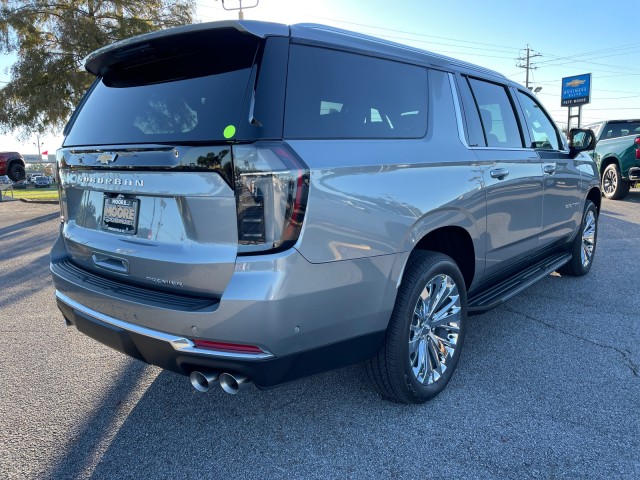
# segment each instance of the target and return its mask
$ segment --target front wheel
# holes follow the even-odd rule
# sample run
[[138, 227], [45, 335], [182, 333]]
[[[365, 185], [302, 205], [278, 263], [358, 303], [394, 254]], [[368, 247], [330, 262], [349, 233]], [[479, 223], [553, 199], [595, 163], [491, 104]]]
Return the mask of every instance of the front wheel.
[[23, 165], [17, 161], [15, 161], [10, 164], [7, 174], [12, 181], [15, 182], [25, 179], [25, 169]]
[[617, 164], [613, 163], [605, 168], [602, 177], [602, 186], [605, 197], [614, 200], [624, 199], [629, 192], [630, 186], [630, 182], [623, 179], [621, 173]]
[[587, 200], [586, 202], [581, 224], [578, 232], [571, 245], [570, 250], [573, 259], [558, 270], [562, 275], [578, 276], [582, 276], [589, 272], [593, 262], [597, 241], [597, 234], [598, 212], [593, 202]]
[[370, 382], [382, 397], [404, 403], [422, 403], [434, 397], [446, 387], [457, 365], [464, 340], [467, 306], [467, 298], [464, 280], [455, 262], [448, 256], [435, 252], [415, 251], [410, 256], [398, 294], [384, 343], [375, 357], [365, 362], [365, 371]]

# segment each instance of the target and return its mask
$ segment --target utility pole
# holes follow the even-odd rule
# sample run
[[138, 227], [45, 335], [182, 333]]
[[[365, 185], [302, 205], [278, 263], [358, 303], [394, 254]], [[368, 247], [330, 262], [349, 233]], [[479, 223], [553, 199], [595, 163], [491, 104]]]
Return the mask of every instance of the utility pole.
[[39, 134], [36, 134], [36, 142], [35, 142], [32, 144], [38, 148], [38, 155], [41, 159], [41, 146], [44, 144], [40, 142], [40, 139]]
[[525, 85], [527, 89], [530, 89], [529, 84], [529, 71], [532, 70], [537, 69], [537, 67], [531, 65], [531, 59], [536, 57], [543, 56], [539, 53], [533, 53], [528, 44], [527, 43], [526, 52], [526, 57], [523, 58], [521, 57], [516, 60], [520, 61], [524, 61], [526, 64], [518, 64], [517, 67], [526, 69], [526, 78]]

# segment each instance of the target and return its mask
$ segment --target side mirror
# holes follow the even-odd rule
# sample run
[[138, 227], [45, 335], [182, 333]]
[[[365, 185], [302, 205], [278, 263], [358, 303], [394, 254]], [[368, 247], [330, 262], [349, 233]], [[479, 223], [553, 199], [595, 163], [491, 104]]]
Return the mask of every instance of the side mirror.
[[575, 157], [579, 153], [583, 151], [589, 151], [595, 149], [596, 140], [595, 133], [590, 129], [571, 129], [569, 136], [569, 144], [572, 157]]

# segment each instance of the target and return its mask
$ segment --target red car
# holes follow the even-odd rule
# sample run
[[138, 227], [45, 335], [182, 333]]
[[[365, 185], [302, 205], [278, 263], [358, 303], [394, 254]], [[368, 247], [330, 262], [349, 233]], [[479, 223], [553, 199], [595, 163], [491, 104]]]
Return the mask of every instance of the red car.
[[25, 163], [23, 157], [17, 152], [0, 152], [0, 175], [7, 175], [12, 181], [16, 182], [25, 179]]

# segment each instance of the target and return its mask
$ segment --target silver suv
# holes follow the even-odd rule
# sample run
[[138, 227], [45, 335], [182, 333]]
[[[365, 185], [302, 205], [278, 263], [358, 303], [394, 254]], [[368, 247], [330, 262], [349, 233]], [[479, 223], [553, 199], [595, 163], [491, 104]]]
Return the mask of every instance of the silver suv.
[[383, 397], [402, 402], [420, 404], [444, 389], [458, 363], [469, 315], [495, 307], [555, 270], [581, 276], [592, 267], [601, 197], [597, 170], [587, 151], [594, 141], [591, 130], [573, 131], [584, 147], [570, 147], [540, 103], [525, 89], [497, 73], [470, 64], [374, 38], [318, 25], [293, 25], [228, 21], [170, 29], [119, 42], [90, 54], [84, 66], [97, 78], [65, 129], [65, 144], [57, 153], [63, 223], [50, 257], [58, 305], [68, 324], [99, 341], [136, 358], [185, 375], [199, 392], [219, 383], [230, 394], [251, 383], [263, 388], [360, 361], [372, 385]]

